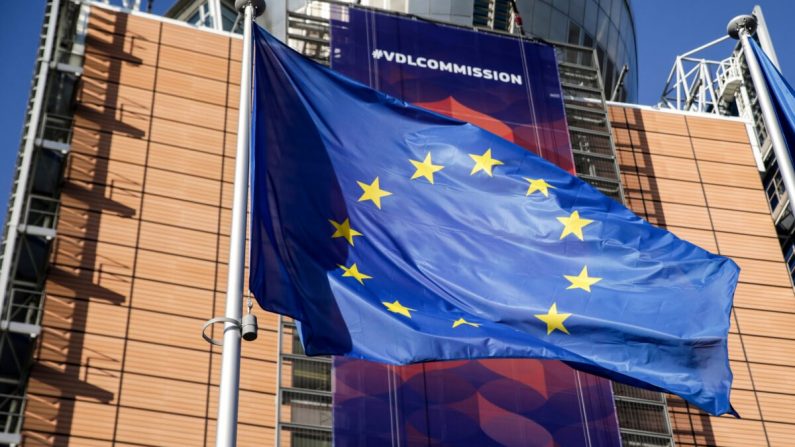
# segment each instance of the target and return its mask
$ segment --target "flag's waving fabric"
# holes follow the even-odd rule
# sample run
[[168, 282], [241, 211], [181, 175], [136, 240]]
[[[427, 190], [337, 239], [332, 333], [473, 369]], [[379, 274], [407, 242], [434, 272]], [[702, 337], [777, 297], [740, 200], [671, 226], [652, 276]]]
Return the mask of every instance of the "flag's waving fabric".
[[347, 79], [300, 56], [258, 27], [255, 31], [255, 72], [252, 191], [251, 288], [263, 308], [296, 318], [308, 354], [338, 354], [397, 364], [434, 360], [494, 357], [524, 357], [558, 359], [601, 376], [676, 393], [715, 415], [729, 411], [730, 373], [727, 356], [729, 313], [739, 268], [729, 259], [712, 254], [651, 225], [585, 183], [522, 148], [474, 126], [417, 108]]
[[795, 162], [793, 155], [795, 151], [795, 89], [789, 84], [781, 73], [754, 39], [748, 38], [749, 42], [758, 61], [766, 81], [773, 104], [774, 109], [782, 131], [784, 139], [789, 150], [790, 155]]

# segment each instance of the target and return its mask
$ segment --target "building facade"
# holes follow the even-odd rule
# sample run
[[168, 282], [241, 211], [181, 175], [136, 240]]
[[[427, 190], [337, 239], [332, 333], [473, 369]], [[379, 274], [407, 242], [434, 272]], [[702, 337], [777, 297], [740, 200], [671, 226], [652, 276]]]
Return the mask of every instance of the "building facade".
[[[149, 446], [213, 445], [221, 351], [200, 339], [201, 327], [206, 320], [223, 314], [242, 42], [228, 27], [200, 26], [97, 4], [49, 1], [38, 73], [42, 85], [32, 93], [28, 119], [29, 137], [23, 141], [10, 211], [19, 203], [17, 219], [9, 218], [4, 240], [9, 277], [0, 333], [0, 445]], [[701, 114], [653, 110], [621, 103], [605, 104], [597, 55], [585, 63], [578, 48], [558, 45], [560, 59], [581, 62], [561, 66], [566, 96], [599, 98], [601, 110], [581, 111], [577, 104], [566, 103], [578, 174], [624, 202], [639, 215], [711, 251], [733, 257], [743, 269], [732, 319], [730, 356], [735, 377], [732, 399], [743, 419], [709, 417], [679, 399], [624, 387], [615, 388], [624, 445], [786, 446], [795, 433], [795, 362], [795, 344], [787, 330], [795, 321], [795, 299], [749, 139], [750, 120]], [[260, 321], [259, 339], [242, 345], [239, 445], [329, 445], [331, 418], [330, 360], [303, 357], [291, 323], [255, 309]], [[301, 18], [305, 11], [290, 15], [285, 34], [298, 49], [321, 58], [324, 54], [322, 20]]]

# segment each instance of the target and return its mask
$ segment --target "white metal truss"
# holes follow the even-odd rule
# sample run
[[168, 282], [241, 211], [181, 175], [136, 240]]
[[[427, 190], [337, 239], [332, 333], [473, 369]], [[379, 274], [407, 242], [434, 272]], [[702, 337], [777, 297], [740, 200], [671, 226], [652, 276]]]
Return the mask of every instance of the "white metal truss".
[[699, 54], [729, 39], [728, 35], [710, 42], [676, 57], [676, 59], [667, 79], [661, 98], [659, 107], [685, 111], [707, 113], [723, 114], [728, 104], [733, 102], [736, 94], [742, 85], [742, 71], [734, 54], [722, 60], [715, 60], [699, 57]]

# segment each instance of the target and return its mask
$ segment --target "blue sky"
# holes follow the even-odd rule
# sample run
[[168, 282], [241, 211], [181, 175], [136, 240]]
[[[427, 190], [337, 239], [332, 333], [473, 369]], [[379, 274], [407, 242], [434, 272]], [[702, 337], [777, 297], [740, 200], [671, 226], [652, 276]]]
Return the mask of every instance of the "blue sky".
[[[640, 91], [639, 103], [651, 105], [657, 102], [676, 55], [687, 51], [724, 35], [727, 22], [734, 16], [750, 12], [755, 4], [761, 3], [783, 72], [792, 85], [795, 81], [795, 29], [791, 20], [795, 15], [795, 3], [791, 0], [633, 0], [637, 31]], [[38, 43], [44, 6], [44, 0], [17, 0], [4, 3], [0, 21], [0, 67], [0, 88], [3, 101], [0, 110], [0, 210], [0, 222], [4, 221], [9, 191], [13, 177], [13, 170], [20, 139], [24, 113], [31, 82], [34, 59]], [[155, 13], [163, 13], [174, 0], [154, 0]], [[727, 56], [731, 44], [725, 44], [717, 53], [706, 56], [719, 59]]]

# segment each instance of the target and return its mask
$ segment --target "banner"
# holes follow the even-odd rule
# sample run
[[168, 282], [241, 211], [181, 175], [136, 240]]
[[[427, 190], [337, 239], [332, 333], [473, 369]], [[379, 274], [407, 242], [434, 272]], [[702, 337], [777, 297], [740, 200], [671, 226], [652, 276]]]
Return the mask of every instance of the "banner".
[[[505, 359], [429, 363], [399, 367], [343, 358], [334, 358], [334, 439], [336, 445], [507, 445], [621, 446], [610, 382], [569, 368], [563, 362]], [[399, 98], [434, 111], [472, 123], [527, 148], [573, 173], [574, 167], [554, 50], [551, 46], [525, 41], [515, 37], [480, 32], [372, 11], [345, 7], [334, 10], [331, 32], [331, 65], [336, 71]]]

